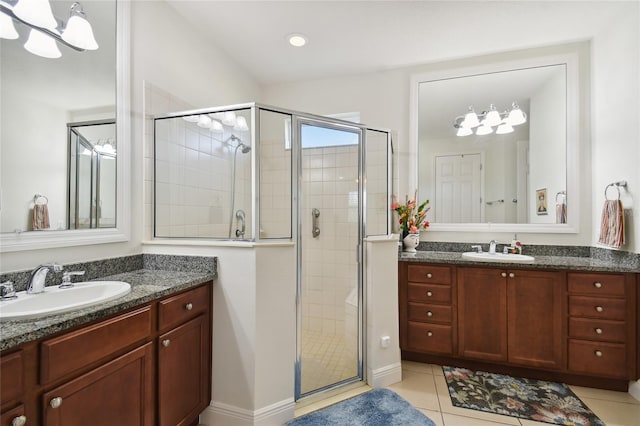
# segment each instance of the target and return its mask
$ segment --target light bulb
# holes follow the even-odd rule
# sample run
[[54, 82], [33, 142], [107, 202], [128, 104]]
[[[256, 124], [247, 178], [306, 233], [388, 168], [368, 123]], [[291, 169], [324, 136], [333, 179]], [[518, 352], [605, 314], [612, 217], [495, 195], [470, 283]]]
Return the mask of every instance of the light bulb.
[[461, 137], [466, 136], [473, 134], [473, 132], [470, 128], [462, 127], [463, 126], [459, 127], [457, 132], [456, 135]]
[[29, 34], [28, 40], [24, 45], [26, 50], [36, 55], [47, 58], [58, 58], [62, 56], [54, 39], [38, 30], [32, 29]]
[[234, 130], [242, 131], [246, 131], [248, 130], [248, 126], [245, 117], [241, 116], [237, 116], [236, 119], [236, 123], [234, 127]]
[[480, 135], [479, 136], [491, 134], [493, 132], [493, 128], [491, 127], [486, 125], [483, 120], [483, 124], [476, 129], [476, 135]]
[[517, 102], [513, 102], [513, 107], [508, 116], [508, 123], [513, 126], [522, 124], [526, 122], [526, 115], [518, 106]]
[[202, 128], [210, 128], [211, 124], [212, 121], [210, 117], [206, 115], [200, 115], [198, 121], [197, 120], [197, 125]]
[[19, 34], [17, 32], [13, 23], [13, 19], [11, 17], [0, 12], [0, 38], [13, 40], [19, 38]]
[[222, 123], [227, 126], [235, 126], [236, 122], [236, 116], [235, 112], [231, 111], [226, 111], [223, 116]]
[[97, 50], [99, 46], [95, 40], [91, 25], [89, 23], [85, 18], [80, 15], [76, 14], [70, 17], [62, 34], [62, 39], [71, 44], [79, 48], [86, 50]]
[[478, 118], [478, 117], [474, 110], [472, 106], [469, 106], [468, 112], [465, 114], [465, 118], [461, 124], [461, 126], [468, 128], [472, 128], [476, 127], [480, 124]]
[[489, 111], [486, 116], [485, 121], [485, 125], [488, 126], [496, 126], [500, 124], [502, 120], [501, 120], [499, 112], [495, 109], [495, 107], [492, 103], [489, 108]]
[[49, 0], [19, 0], [17, 4], [13, 7], [13, 13], [22, 20], [34, 25], [52, 30], [56, 28], [58, 24], [53, 14]]

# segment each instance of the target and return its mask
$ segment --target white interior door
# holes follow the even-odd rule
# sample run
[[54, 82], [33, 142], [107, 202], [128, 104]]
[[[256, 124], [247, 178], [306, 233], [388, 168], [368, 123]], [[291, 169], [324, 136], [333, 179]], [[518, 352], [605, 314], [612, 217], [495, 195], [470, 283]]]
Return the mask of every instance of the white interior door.
[[444, 155], [435, 157], [435, 171], [436, 195], [434, 204], [435, 212], [434, 221], [444, 223], [473, 223], [482, 222], [482, 207], [481, 184], [482, 172], [481, 153], [468, 154]]

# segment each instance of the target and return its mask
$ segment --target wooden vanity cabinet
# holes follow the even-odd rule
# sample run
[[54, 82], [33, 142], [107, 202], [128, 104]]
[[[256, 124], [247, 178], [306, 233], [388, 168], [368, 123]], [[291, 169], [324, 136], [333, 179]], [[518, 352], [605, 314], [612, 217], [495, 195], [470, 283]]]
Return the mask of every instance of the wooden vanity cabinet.
[[21, 424], [22, 420], [26, 421], [24, 402], [24, 353], [23, 349], [15, 352], [4, 355], [0, 358], [0, 395], [2, 399], [2, 407], [0, 413], [0, 426], [13, 426]]

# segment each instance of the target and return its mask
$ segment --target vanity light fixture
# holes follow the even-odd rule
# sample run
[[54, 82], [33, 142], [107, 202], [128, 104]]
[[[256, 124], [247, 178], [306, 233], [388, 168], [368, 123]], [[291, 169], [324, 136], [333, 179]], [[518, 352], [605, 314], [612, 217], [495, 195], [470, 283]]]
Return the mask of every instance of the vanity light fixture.
[[[7, 0], [0, 0], [0, 37], [7, 39], [17, 39], [19, 36], [15, 30], [13, 21], [19, 22], [31, 29], [28, 39], [25, 45], [25, 49], [36, 55], [48, 58], [60, 58], [61, 54], [56, 44], [58, 42], [77, 51], [95, 50], [99, 47], [95, 39], [91, 25], [87, 20], [81, 4], [75, 1], [70, 8], [70, 16], [65, 26], [62, 20], [54, 18], [49, 0], [19, 0], [13, 5]], [[58, 28], [62, 29], [62, 34]]]
[[221, 123], [218, 121], [214, 119], [212, 119], [210, 128], [211, 132], [216, 133], [223, 133], [224, 131], [224, 129]]
[[526, 114], [519, 108], [518, 103], [514, 100], [511, 111], [498, 112], [493, 104], [490, 104], [488, 111], [484, 111], [478, 115], [470, 105], [467, 112], [464, 116], [457, 116], [454, 121], [453, 127], [457, 129], [456, 136], [468, 136], [474, 133], [472, 129], [476, 128], [475, 134], [481, 136], [493, 133], [494, 129], [497, 125], [496, 134], [506, 134], [514, 131], [513, 126], [519, 125], [524, 123], [528, 120]]
[[231, 111], [225, 111], [222, 120], [222, 124], [226, 125], [227, 126], [235, 126], [236, 124], [236, 116], [235, 112]]
[[236, 123], [234, 127], [234, 130], [241, 131], [246, 131], [248, 130], [248, 126], [245, 117], [241, 116], [237, 116], [236, 119]]
[[208, 115], [202, 114], [204, 115], [200, 115], [198, 121], [197, 120], [197, 125], [202, 128], [207, 128], [207, 129], [211, 127], [212, 120], [211, 119]]
[[306, 36], [302, 34], [298, 33], [288, 34], [287, 38], [290, 45], [296, 47], [302, 47], [306, 45], [308, 41]]

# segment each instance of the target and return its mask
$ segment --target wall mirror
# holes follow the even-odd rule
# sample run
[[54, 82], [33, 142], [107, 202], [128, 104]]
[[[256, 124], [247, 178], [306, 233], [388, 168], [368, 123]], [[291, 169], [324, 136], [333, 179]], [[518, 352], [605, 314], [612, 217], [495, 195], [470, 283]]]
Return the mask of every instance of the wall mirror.
[[[129, 188], [129, 74], [128, 70], [129, 18], [129, 3], [112, 1], [81, 1], [85, 15], [92, 27], [99, 49], [77, 51], [57, 41], [60, 58], [45, 58], [27, 51], [24, 46], [32, 30], [23, 23], [13, 20], [19, 38], [15, 39], [2, 39], [0, 43], [1, 135], [0, 145], [2, 156], [0, 207], [1, 252], [122, 241], [128, 240], [129, 226], [128, 208]], [[73, 134], [84, 137], [87, 148], [100, 150], [102, 174], [98, 175], [95, 170], [84, 173], [83, 165], [91, 165], [93, 161], [76, 163], [77, 158], [71, 142]], [[73, 2], [53, 0], [50, 4], [59, 29], [66, 25]], [[75, 203], [87, 197], [87, 212], [93, 212], [93, 219], [75, 221]], [[48, 220], [35, 226], [34, 206], [46, 203]], [[101, 183], [103, 209], [95, 191], [87, 190]], [[2, 6], [13, 8], [15, 1], [0, 0]], [[85, 126], [111, 122], [110, 126]]]
[[577, 143], [575, 139], [577, 124], [577, 89], [576, 62], [572, 55], [567, 55], [423, 74], [412, 78], [412, 130], [417, 162], [416, 169], [417, 186], [420, 200], [430, 199], [431, 210], [429, 214], [433, 230], [470, 231], [576, 232], [579, 191], [577, 187]]

